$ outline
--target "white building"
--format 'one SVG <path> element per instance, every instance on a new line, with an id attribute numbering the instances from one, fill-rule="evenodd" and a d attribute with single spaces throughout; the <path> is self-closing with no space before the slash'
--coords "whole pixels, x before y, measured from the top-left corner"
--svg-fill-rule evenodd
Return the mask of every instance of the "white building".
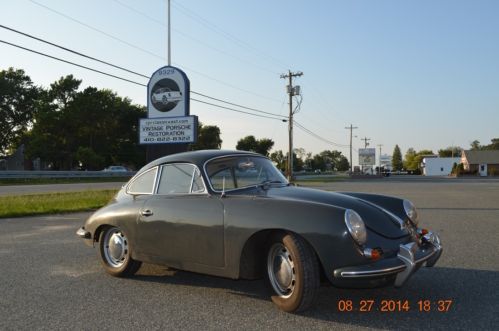
<path id="1" fill-rule="evenodd" d="M 462 161 L 460 157 L 425 157 L 422 161 L 423 175 L 428 176 L 446 176 L 451 174 L 452 168 L 454 163 L 458 164 Z"/>
<path id="2" fill-rule="evenodd" d="M 390 171 L 392 170 L 392 166 L 391 161 L 392 163 L 392 156 L 390 155 L 384 154 L 380 156 L 380 163 L 381 167 L 385 169 L 386 170 Z"/>

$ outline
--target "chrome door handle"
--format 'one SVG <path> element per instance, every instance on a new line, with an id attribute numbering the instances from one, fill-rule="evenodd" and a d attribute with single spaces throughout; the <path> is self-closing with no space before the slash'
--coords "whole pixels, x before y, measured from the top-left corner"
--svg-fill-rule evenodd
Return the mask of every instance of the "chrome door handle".
<path id="1" fill-rule="evenodd" d="M 142 215 L 147 217 L 148 216 L 154 215 L 153 214 L 153 212 L 151 210 L 147 209 L 148 210 L 143 210 L 141 213 Z"/>

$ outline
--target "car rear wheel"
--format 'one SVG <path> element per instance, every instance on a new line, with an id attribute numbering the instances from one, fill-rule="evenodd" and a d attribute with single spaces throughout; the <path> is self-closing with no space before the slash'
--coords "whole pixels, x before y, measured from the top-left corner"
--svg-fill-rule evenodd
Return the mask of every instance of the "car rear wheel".
<path id="1" fill-rule="evenodd" d="M 117 277 L 131 276 L 137 272 L 142 263 L 131 258 L 131 250 L 128 239 L 123 231 L 116 227 L 111 227 L 102 231 L 99 238 L 101 259 L 107 273 Z"/>
<path id="2" fill-rule="evenodd" d="M 296 312 L 303 311 L 310 307 L 313 303 L 320 284 L 320 278 L 318 261 L 313 249 L 303 239 L 296 235 L 287 233 L 274 236 L 270 243 L 267 256 L 267 278 L 272 289 L 275 294 L 271 297 L 273 302 L 282 310 L 288 312 Z"/>

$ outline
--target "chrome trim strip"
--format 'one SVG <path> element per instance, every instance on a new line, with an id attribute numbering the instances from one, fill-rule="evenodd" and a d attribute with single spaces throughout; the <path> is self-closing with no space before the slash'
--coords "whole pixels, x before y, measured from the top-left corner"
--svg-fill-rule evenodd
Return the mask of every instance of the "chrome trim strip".
<path id="1" fill-rule="evenodd" d="M 405 265 L 400 265 L 402 266 L 398 266 L 389 268 L 375 270 L 357 271 L 347 271 L 341 272 L 341 277 L 348 278 L 360 278 L 365 277 L 382 276 L 397 273 L 405 269 Z"/>

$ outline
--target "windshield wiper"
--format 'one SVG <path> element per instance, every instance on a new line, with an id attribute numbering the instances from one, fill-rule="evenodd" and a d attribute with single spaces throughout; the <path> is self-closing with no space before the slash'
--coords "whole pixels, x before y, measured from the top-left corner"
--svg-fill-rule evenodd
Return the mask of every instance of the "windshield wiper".
<path id="1" fill-rule="evenodd" d="M 288 184 L 281 182 L 283 181 L 275 180 L 267 180 L 258 184 L 257 186 L 262 187 L 264 189 L 269 189 L 267 188 L 271 186 L 271 184 L 282 184 L 287 186 Z"/>

